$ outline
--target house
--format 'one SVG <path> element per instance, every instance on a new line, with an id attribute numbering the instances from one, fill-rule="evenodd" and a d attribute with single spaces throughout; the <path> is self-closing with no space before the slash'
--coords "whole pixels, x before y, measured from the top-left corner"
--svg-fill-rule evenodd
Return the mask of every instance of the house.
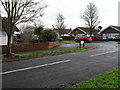
<path id="1" fill-rule="evenodd" d="M 69 33 L 70 35 L 74 36 L 78 35 L 76 36 L 80 36 L 85 35 L 90 36 L 90 29 L 86 27 L 78 27 L 74 29 L 70 32 Z M 98 34 L 99 30 L 94 29 L 93 32 L 92 36 L 96 36 L 94 35 Z"/>
<path id="2" fill-rule="evenodd" d="M 6 32 L 8 29 L 8 25 L 7 24 L 8 22 L 6 17 L 0 17 L 0 45 L 7 45 L 7 43 L 8 37 Z M 19 29 L 15 26 L 13 33 L 16 31 L 19 31 Z M 12 42 L 11 41 L 11 43 L 12 43 Z"/>
<path id="3" fill-rule="evenodd" d="M 111 25 L 107 27 L 101 31 L 100 32 L 100 33 L 102 37 L 102 39 L 120 39 L 120 26 L 115 26 Z"/>

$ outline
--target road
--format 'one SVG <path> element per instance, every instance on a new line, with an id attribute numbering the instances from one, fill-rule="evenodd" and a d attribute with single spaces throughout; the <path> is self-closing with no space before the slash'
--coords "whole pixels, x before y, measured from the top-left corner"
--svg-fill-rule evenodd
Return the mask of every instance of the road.
<path id="1" fill-rule="evenodd" d="M 58 55 L 52 56 L 42 57 L 28 60 L 11 62 L 4 63 L 2 64 L 2 68 L 3 72 L 1 73 L 0 74 L 2 74 L 2 84 L 3 88 L 62 88 L 69 85 L 77 83 L 83 81 L 85 81 L 97 76 L 112 70 L 118 68 L 118 44 L 115 42 L 107 42 L 103 43 L 91 43 L 87 45 L 97 47 L 96 49 L 82 51 L 80 52 L 76 52 Z"/>

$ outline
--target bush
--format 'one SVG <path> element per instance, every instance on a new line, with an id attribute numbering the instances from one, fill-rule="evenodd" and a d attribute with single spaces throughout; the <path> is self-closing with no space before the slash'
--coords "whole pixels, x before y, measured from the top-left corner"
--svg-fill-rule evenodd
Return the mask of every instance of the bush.
<path id="1" fill-rule="evenodd" d="M 44 29 L 42 25 L 40 26 L 36 28 L 35 27 L 35 31 L 34 29 L 36 36 L 37 34 L 40 41 L 42 37 L 42 33 L 43 29 Z"/>
<path id="2" fill-rule="evenodd" d="M 44 30 L 42 33 L 42 37 L 43 41 L 48 42 L 46 41 L 53 42 L 51 41 L 56 41 L 58 36 L 57 33 L 52 30 Z"/>
<path id="3" fill-rule="evenodd" d="M 37 35 L 41 34 L 42 30 L 43 32 L 43 26 L 38 26 L 40 27 L 35 28 L 35 34 L 39 34 Z"/>

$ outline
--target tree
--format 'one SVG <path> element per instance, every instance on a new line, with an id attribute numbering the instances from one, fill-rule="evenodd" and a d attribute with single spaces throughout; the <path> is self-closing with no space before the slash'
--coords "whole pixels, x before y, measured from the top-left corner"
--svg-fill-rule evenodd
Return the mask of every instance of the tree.
<path id="1" fill-rule="evenodd" d="M 85 21 L 85 25 L 90 28 L 90 37 L 93 33 L 93 31 L 100 22 L 99 20 L 98 22 L 98 16 L 99 18 L 98 13 L 98 12 L 97 8 L 94 3 L 91 2 L 91 4 L 90 2 L 88 6 L 87 4 L 87 7 L 82 16 L 80 17 Z"/>
<path id="2" fill-rule="evenodd" d="M 21 38 L 21 42 L 24 43 L 28 43 L 33 40 L 32 36 L 34 33 L 34 31 L 26 31 L 26 29 L 23 33 L 22 32 L 20 36 Z"/>
<path id="3" fill-rule="evenodd" d="M 34 26 L 26 25 L 25 25 L 21 26 L 20 40 L 20 42 L 24 43 L 28 43 L 33 40 L 34 30 Z"/>
<path id="4" fill-rule="evenodd" d="M 53 25 L 54 29 L 58 30 L 58 32 L 61 38 L 61 30 L 64 30 L 66 27 L 64 19 L 65 21 L 65 19 L 63 15 L 62 14 L 58 14 L 56 18 L 56 22 L 55 27 Z"/>
<path id="5" fill-rule="evenodd" d="M 44 13 L 43 12 L 44 8 L 46 8 L 46 5 L 41 4 L 41 0 L 40 2 L 33 2 L 33 0 L 0 0 L 1 4 L 2 5 L 4 9 L 2 9 L 2 12 L 5 12 L 7 17 L 8 23 L 5 25 L 9 25 L 7 26 L 9 27 L 7 31 L 4 32 L 6 32 L 8 37 L 7 48 L 7 56 L 11 56 L 11 38 L 13 34 L 13 31 L 15 30 L 13 30 L 16 25 L 20 23 L 24 23 L 29 21 L 33 21 L 38 17 L 42 17 Z"/>
<path id="6" fill-rule="evenodd" d="M 35 28 L 35 34 L 38 35 L 39 42 L 42 38 L 42 32 L 44 28 L 43 29 L 43 25 L 42 25 L 37 28 Z"/>

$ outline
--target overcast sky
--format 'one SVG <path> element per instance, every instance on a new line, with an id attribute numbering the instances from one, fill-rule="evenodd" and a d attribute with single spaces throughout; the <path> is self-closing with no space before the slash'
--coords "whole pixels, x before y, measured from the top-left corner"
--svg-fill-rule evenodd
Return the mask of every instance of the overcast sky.
<path id="1" fill-rule="evenodd" d="M 41 18 L 43 23 L 44 24 L 46 28 L 52 28 L 52 25 L 55 25 L 56 18 L 57 14 L 62 13 L 65 18 L 65 24 L 67 27 L 65 28 L 71 28 L 73 29 L 77 27 L 83 27 L 85 26 L 84 22 L 85 21 L 81 19 L 81 16 L 85 10 L 87 5 L 91 2 L 93 2 L 96 6 L 98 10 L 99 20 L 101 23 L 98 25 L 103 27 L 104 28 L 105 28 L 110 25 L 114 25 L 117 26 L 118 24 L 118 3 L 120 0 L 43 0 L 43 3 L 47 4 L 48 7 L 45 9 L 44 13 L 45 13 L 43 17 Z"/>
<path id="2" fill-rule="evenodd" d="M 44 17 L 42 17 L 42 21 L 44 22 L 45 27 L 50 28 L 53 26 L 51 25 L 55 25 L 56 15 L 59 13 L 63 14 L 63 15 L 65 18 L 65 23 L 67 27 L 67 28 L 71 28 L 74 29 L 76 27 L 80 27 L 85 26 L 83 21 L 80 16 L 82 15 L 86 7 L 89 3 L 89 2 L 93 2 L 97 7 L 98 10 L 99 20 L 102 22 L 98 25 L 100 25 L 104 28 L 110 25 L 116 25 L 114 26 L 118 25 L 118 4 L 119 0 L 42 0 L 49 6 L 45 9 L 44 13 L 45 11 Z"/>

